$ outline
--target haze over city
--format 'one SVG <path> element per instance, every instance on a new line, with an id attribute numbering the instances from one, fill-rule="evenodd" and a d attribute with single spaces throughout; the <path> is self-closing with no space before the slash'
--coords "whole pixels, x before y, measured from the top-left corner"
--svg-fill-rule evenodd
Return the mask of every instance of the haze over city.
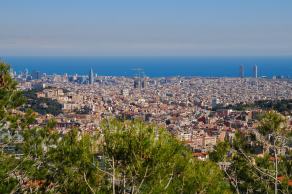
<path id="1" fill-rule="evenodd" d="M 55 0 L 47 1 L 28 0 L 24 1 L 2 1 L 0 8 L 0 52 L 1 56 L 77 56 L 190 56 L 283 56 L 292 55 L 292 14 L 291 10 L 292 2 L 288 0 L 282 0 L 278 2 L 271 0 L 243 1 L 235 0 L 222 0 L 218 1 L 210 0 L 200 1 L 188 0 L 184 1 L 166 0 L 159 1 L 155 0 L 141 1 L 130 0 L 120 1 L 99 1 L 89 0 L 85 1 L 69 0 L 59 1 Z"/>

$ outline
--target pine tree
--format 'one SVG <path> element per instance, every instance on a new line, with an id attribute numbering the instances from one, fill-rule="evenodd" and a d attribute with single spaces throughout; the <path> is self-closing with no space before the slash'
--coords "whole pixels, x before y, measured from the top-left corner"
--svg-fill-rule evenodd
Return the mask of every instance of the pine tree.
<path id="1" fill-rule="evenodd" d="M 231 144 L 224 142 L 220 143 L 216 146 L 214 151 L 210 153 L 210 159 L 221 164 L 222 168 L 229 179 L 232 186 L 237 193 L 279 193 L 277 192 L 286 193 L 290 193 L 292 188 L 287 184 L 289 179 L 291 180 L 292 176 L 291 171 L 291 153 L 279 154 L 287 149 L 287 143 L 289 140 L 289 134 L 285 124 L 286 124 L 286 120 L 284 116 L 274 111 L 269 111 L 263 115 L 258 128 L 250 132 L 249 134 L 237 133 L 234 140 Z M 253 146 L 262 147 L 265 152 L 263 157 L 259 157 L 254 153 Z M 252 143 L 248 137 L 254 137 Z M 279 177 L 284 177 L 284 180 L 279 180 Z M 229 157 L 226 157 L 228 152 Z"/>

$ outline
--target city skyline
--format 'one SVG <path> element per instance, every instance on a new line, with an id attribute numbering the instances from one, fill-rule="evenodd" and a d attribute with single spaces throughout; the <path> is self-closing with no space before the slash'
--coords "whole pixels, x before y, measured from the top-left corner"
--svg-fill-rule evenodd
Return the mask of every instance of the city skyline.
<path id="1" fill-rule="evenodd" d="M 88 1 L 84 2 L 72 1 L 60 1 L 40 2 L 33 0 L 22 2 L 11 1 L 1 2 L 0 15 L 0 25 L 4 30 L 0 32 L 0 52 L 2 56 L 117 56 L 272 56 L 292 56 L 292 24 L 291 1 L 285 0 L 280 2 L 270 1 L 237 1 L 225 0 L 218 2 L 209 0 L 204 2 L 194 1 L 186 1 L 182 2 L 174 1 L 156 1 L 138 2 L 130 0 L 121 2 L 106 2 Z"/>
<path id="2" fill-rule="evenodd" d="M 257 65 L 258 69 L 257 73 L 259 77 L 265 76 L 269 77 L 278 76 L 291 77 L 292 67 L 291 65 L 292 59 L 291 57 L 6 57 L 2 59 L 10 64 L 14 71 L 19 72 L 23 72 L 26 68 L 30 71 L 36 70 L 50 74 L 62 74 L 67 73 L 72 75 L 77 73 L 87 75 L 91 67 L 97 75 L 110 76 L 133 76 L 138 74 L 137 69 L 143 69 L 144 74 L 150 77 L 188 76 L 219 77 L 237 77 L 240 75 L 239 68 L 240 65 L 244 65 L 245 70 L 244 75 L 247 77 L 254 77 L 254 65 Z"/>
<path id="3" fill-rule="evenodd" d="M 142 1 L 132 0 L 117 1 L 79 0 L 45 1 L 29 0 L 23 1 L 11 0 L 0 2 L 0 193 L 111 193 L 115 194 L 146 193 L 238 193 L 292 193 L 292 19 L 292 0 L 256 0 L 203 0 L 155 0 Z"/>

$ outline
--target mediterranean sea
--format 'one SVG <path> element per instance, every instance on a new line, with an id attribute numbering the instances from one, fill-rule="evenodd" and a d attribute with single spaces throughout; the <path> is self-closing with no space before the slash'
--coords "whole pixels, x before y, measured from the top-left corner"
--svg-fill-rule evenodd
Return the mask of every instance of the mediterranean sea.
<path id="1" fill-rule="evenodd" d="M 271 77 L 274 76 L 279 76 L 292 77 L 292 57 L 32 57 L 8 56 L 1 59 L 10 64 L 14 71 L 18 72 L 23 71 L 27 68 L 30 72 L 34 70 L 49 74 L 62 74 L 66 73 L 71 74 L 88 74 L 91 67 L 97 75 L 104 76 L 133 76 L 137 75 L 137 69 L 142 69 L 144 76 L 155 77 L 184 76 L 215 77 L 238 77 L 240 64 L 244 66 L 245 77 L 251 77 L 253 74 L 253 67 L 256 63 L 258 67 L 258 75 Z"/>

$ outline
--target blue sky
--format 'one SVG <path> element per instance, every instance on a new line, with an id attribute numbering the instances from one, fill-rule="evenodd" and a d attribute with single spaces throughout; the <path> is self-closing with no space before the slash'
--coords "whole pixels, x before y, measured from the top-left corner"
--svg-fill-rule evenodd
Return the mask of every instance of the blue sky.
<path id="1" fill-rule="evenodd" d="M 1 0 L 0 5 L 0 56 L 15 55 L 27 55 L 31 56 L 38 55 L 80 55 L 109 56 L 113 55 L 140 56 L 166 55 L 175 56 L 218 56 L 271 55 L 275 56 L 292 55 L 292 0 L 286 0 L 170 0 L 78 0 L 51 0 L 47 1 L 33 0 Z"/>

